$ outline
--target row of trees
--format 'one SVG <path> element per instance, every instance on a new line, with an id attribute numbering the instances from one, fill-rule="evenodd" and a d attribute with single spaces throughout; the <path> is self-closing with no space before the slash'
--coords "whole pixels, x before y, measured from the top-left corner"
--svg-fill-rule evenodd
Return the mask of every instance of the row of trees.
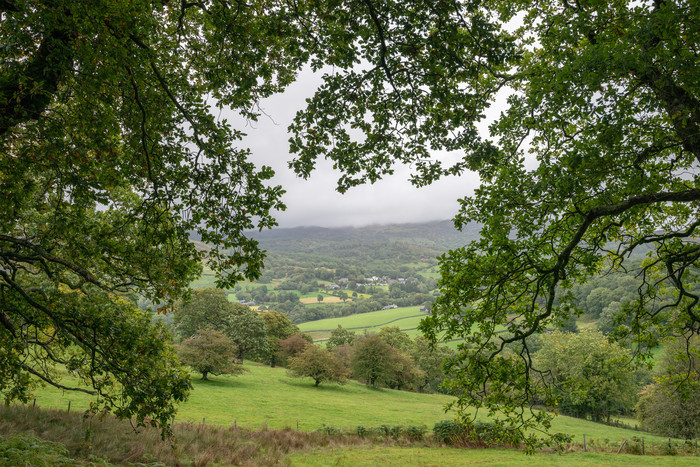
<path id="1" fill-rule="evenodd" d="M 235 350 L 235 359 L 240 365 L 244 358 L 254 358 L 274 366 L 278 362 L 280 352 L 279 341 L 299 332 L 298 328 L 290 322 L 286 316 L 276 311 L 258 313 L 243 305 L 229 301 L 224 291 L 220 289 L 200 289 L 192 292 L 191 298 L 180 306 L 174 316 L 173 329 L 179 343 L 180 355 L 186 363 L 206 375 L 202 370 L 210 366 L 200 366 L 195 355 L 201 355 L 210 346 L 227 344 L 227 354 Z M 232 367 L 220 365 L 219 372 Z M 205 373 L 217 374 L 215 370 L 209 369 Z"/>
<path id="2" fill-rule="evenodd" d="M 700 341 L 696 337 L 684 336 L 668 343 L 663 356 L 658 362 L 655 376 L 645 365 L 631 365 L 632 351 L 611 340 L 598 330 L 585 330 L 579 333 L 557 331 L 540 335 L 529 340 L 528 349 L 532 356 L 532 377 L 537 395 L 536 401 L 564 414 L 596 421 L 610 422 L 612 416 L 636 414 L 642 427 L 649 431 L 673 437 L 693 438 L 700 434 Z M 513 347 L 513 357 L 524 350 L 520 347 Z"/>
<path id="3" fill-rule="evenodd" d="M 392 389 L 436 392 L 440 390 L 444 377 L 442 369 L 443 360 L 453 353 L 445 347 L 437 347 L 433 349 L 425 339 L 419 336 L 413 339 L 396 327 L 386 327 L 381 329 L 379 333 L 358 335 L 339 326 L 332 333 L 324 348 L 310 345 L 289 360 L 289 367 L 292 375 L 312 377 L 317 385 L 324 381 L 342 381 L 350 376 L 373 387 L 387 387 Z M 327 378 L 320 377 L 317 371 L 318 367 L 324 367 Z"/>

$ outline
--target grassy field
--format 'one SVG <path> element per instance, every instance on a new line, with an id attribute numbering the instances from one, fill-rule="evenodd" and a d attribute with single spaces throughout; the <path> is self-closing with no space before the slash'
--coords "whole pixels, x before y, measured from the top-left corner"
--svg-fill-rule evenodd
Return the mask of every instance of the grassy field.
<path id="1" fill-rule="evenodd" d="M 317 450 L 294 453 L 287 457 L 292 465 L 305 466 L 400 466 L 413 465 L 442 467 L 447 466 L 479 465 L 492 466 L 521 466 L 525 465 L 540 466 L 606 466 L 613 465 L 622 467 L 651 466 L 697 466 L 700 461 L 698 457 L 645 456 L 623 454 L 570 452 L 562 454 L 556 453 L 540 453 L 530 456 L 524 455 L 521 451 L 500 449 L 466 449 L 439 447 L 382 447 L 372 446 L 368 447 Z"/>
<path id="2" fill-rule="evenodd" d="M 227 426 L 234 425 L 254 429 L 263 428 L 266 422 L 269 428 L 295 427 L 298 420 L 300 430 L 312 431 L 325 424 L 351 430 L 358 425 L 370 426 L 389 425 L 427 425 L 430 430 L 437 421 L 453 418 L 453 414 L 445 414 L 442 407 L 453 398 L 437 394 L 423 394 L 385 389 L 373 389 L 351 380 L 345 385 L 322 385 L 314 388 L 312 380 L 288 377 L 285 369 L 268 367 L 246 362 L 247 373 L 237 377 L 215 377 L 210 381 L 203 381 L 193 374 L 194 388 L 189 400 L 180 407 L 176 420 Z M 585 433 L 590 446 L 619 445 L 622 439 L 644 436 L 648 445 L 664 443 L 665 438 L 638 431 L 618 428 L 569 417 L 559 416 L 554 420 L 553 431 L 574 435 L 574 441 L 580 443 Z M 66 392 L 53 388 L 44 388 L 36 391 L 37 407 L 67 409 L 70 400 L 72 411 L 87 409 L 89 402 L 88 395 Z"/>
<path id="3" fill-rule="evenodd" d="M 344 328 L 353 330 L 360 333 L 365 330 L 375 332 L 379 331 L 381 327 L 388 326 L 397 326 L 412 337 L 421 333 L 415 329 L 425 315 L 419 311 L 419 307 L 406 307 L 359 314 L 336 318 L 332 318 L 302 323 L 298 325 L 301 331 L 307 333 L 316 341 L 322 341 L 329 338 L 331 330 L 336 329 L 339 324 Z"/>
<path id="4" fill-rule="evenodd" d="M 358 314 L 337 318 L 332 318 L 314 321 L 306 322 L 299 325 L 300 329 L 304 332 L 323 330 L 331 330 L 340 325 L 347 329 L 360 328 L 367 328 L 381 326 L 387 323 L 403 328 L 399 321 L 394 320 L 404 320 L 409 317 L 419 315 L 426 316 L 419 311 L 419 307 L 405 307 Z M 389 323 L 394 321 L 398 324 Z"/>
<path id="5" fill-rule="evenodd" d="M 417 328 L 420 322 L 426 315 L 420 311 L 418 306 L 412 307 L 402 307 L 393 309 L 352 315 L 344 317 L 332 318 L 307 322 L 298 325 L 301 331 L 311 336 L 316 341 L 322 342 L 330 337 L 330 332 L 339 325 L 346 329 L 353 330 L 358 333 L 365 331 L 378 332 L 383 326 L 397 326 L 412 338 L 422 334 Z M 442 345 L 455 349 L 461 340 L 446 342 Z"/>

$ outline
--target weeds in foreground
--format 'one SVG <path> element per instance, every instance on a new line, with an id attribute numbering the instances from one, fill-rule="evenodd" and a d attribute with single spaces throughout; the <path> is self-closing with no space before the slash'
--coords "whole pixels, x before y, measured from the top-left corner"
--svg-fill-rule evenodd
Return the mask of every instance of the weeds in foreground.
<path id="1" fill-rule="evenodd" d="M 33 434 L 38 438 L 63 445 L 67 450 L 65 454 L 78 459 L 92 459 L 96 456 L 114 464 L 161 463 L 174 466 L 187 465 L 205 466 L 210 464 L 241 465 L 276 465 L 284 462 L 284 457 L 289 451 L 307 450 L 326 447 L 359 445 L 373 443 L 356 435 L 328 436 L 322 433 L 297 432 L 289 428 L 282 430 L 253 430 L 188 423 L 177 423 L 173 425 L 174 439 L 163 442 L 158 431 L 151 428 L 139 428 L 136 432 L 128 421 L 121 421 L 112 416 L 82 418 L 82 414 L 20 406 L 1 406 L 0 411 L 0 436 L 7 438 L 20 434 Z"/>

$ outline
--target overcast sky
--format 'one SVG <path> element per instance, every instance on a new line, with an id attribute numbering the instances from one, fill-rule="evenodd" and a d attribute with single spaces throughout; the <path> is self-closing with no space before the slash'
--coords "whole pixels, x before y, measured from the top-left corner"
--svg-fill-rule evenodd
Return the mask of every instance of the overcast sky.
<path id="1" fill-rule="evenodd" d="M 319 78 L 307 71 L 283 94 L 263 101 L 261 106 L 270 117 L 261 116 L 258 122 L 241 128 L 241 121 L 227 115 L 228 121 L 238 121 L 237 127 L 249 134 L 244 142 L 252 151 L 252 157 L 257 165 L 270 165 L 276 172 L 274 183 L 282 185 L 287 192 L 283 198 L 288 210 L 275 214 L 281 227 L 310 226 L 334 227 L 417 222 L 451 219 L 457 212 L 458 206 L 457 200 L 472 193 L 479 183 L 477 174 L 468 173 L 460 177 L 448 177 L 422 189 L 415 188 L 408 181 L 410 171 L 407 167 L 398 168 L 395 174 L 374 184 L 352 188 L 342 195 L 335 191 L 338 174 L 328 161 L 320 161 L 309 180 L 297 178 L 287 164 L 293 157 L 289 153 L 287 129 L 297 110 L 304 107 L 306 98 L 311 96 L 320 82 Z"/>

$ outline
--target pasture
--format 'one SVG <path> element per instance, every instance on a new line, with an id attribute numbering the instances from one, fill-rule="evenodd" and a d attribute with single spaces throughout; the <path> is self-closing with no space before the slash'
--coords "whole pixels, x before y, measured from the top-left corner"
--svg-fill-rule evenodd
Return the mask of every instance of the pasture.
<path id="1" fill-rule="evenodd" d="M 454 418 L 453 414 L 444 413 L 444 406 L 454 398 L 440 394 L 424 394 L 386 389 L 374 389 L 354 381 L 341 385 L 323 384 L 315 388 L 312 380 L 289 377 L 285 369 L 246 362 L 247 372 L 238 377 L 214 376 L 211 381 L 203 381 L 193 374 L 193 389 L 189 400 L 180 407 L 175 421 L 222 426 L 236 426 L 250 429 L 295 427 L 298 420 L 300 431 L 312 431 L 327 425 L 349 430 L 361 424 L 368 427 L 383 425 L 426 425 L 430 431 L 437 421 Z M 639 431 L 614 427 L 560 415 L 553 422 L 552 431 L 574 435 L 574 443 L 581 443 L 585 433 L 590 446 L 616 446 L 624 439 L 644 436 L 648 446 L 665 444 L 666 438 Z M 52 387 L 39 388 L 35 393 L 37 407 L 67 410 L 70 401 L 72 411 L 84 411 L 89 405 L 89 396 L 81 393 L 66 392 Z M 479 414 L 479 419 L 485 420 L 485 414 Z"/>
<path id="2" fill-rule="evenodd" d="M 326 319 L 302 323 L 298 325 L 301 331 L 313 337 L 314 341 L 322 341 L 326 339 L 330 336 L 330 331 L 335 330 L 339 324 L 346 329 L 361 333 L 365 330 L 377 332 L 384 326 L 396 326 L 403 330 L 412 337 L 420 334 L 416 328 L 425 314 L 419 311 L 419 306 L 413 307 L 405 307 L 358 314 L 343 317 Z"/>

